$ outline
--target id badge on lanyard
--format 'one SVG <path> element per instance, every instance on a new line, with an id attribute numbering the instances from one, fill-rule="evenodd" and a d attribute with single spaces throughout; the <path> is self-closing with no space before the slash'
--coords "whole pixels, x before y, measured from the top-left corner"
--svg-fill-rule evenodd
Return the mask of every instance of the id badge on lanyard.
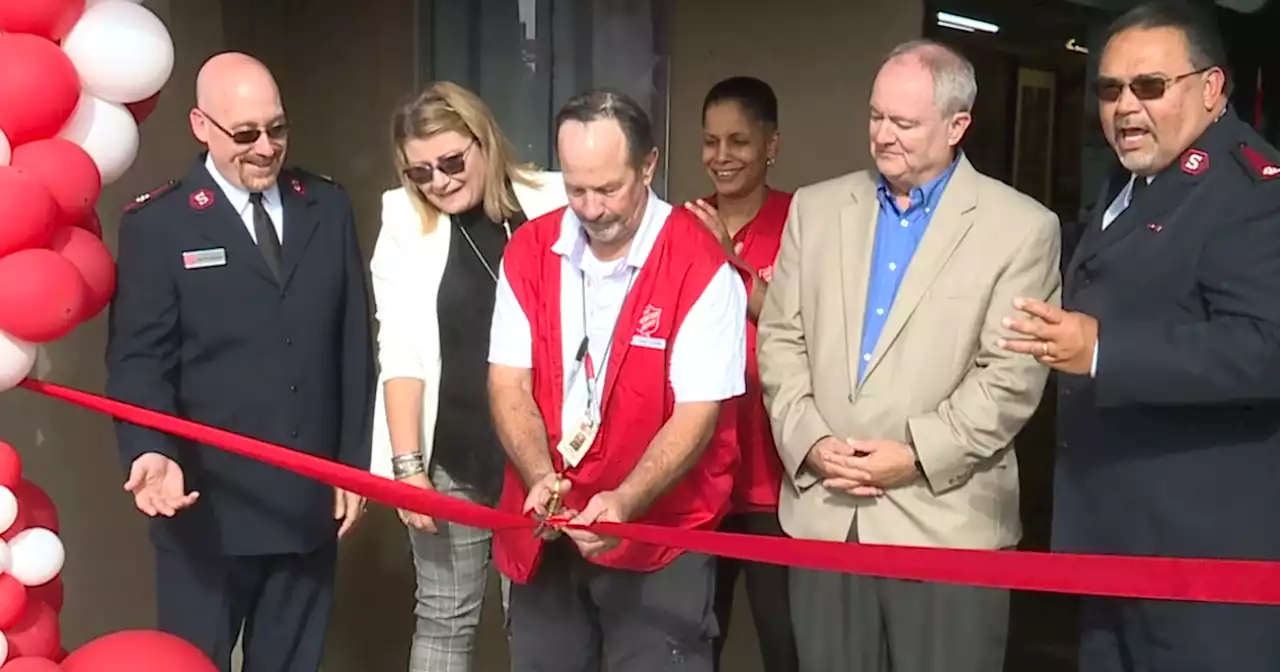
<path id="1" fill-rule="evenodd" d="M 602 421 L 602 399 L 598 388 L 600 380 L 597 369 L 589 350 L 589 338 L 584 335 L 575 358 L 575 370 L 569 381 L 584 373 L 586 377 L 587 399 L 586 408 L 578 422 L 576 430 L 563 436 L 556 447 L 568 468 L 574 468 L 580 463 L 592 446 L 599 432 Z M 621 309 L 615 320 L 602 358 L 607 362 L 618 323 L 622 318 Z M 583 294 L 583 326 L 585 331 L 588 323 L 586 312 L 586 282 L 585 274 L 582 278 Z M 623 297 L 623 306 L 636 278 L 636 271 L 632 268 Z"/>
<path id="2" fill-rule="evenodd" d="M 601 421 L 601 412 L 596 382 L 596 371 L 593 360 L 588 350 L 588 340 L 584 335 L 576 360 L 575 377 L 581 373 L 586 374 L 587 400 L 586 408 L 580 418 L 575 431 L 562 437 L 557 447 L 568 469 L 576 467 L 590 449 L 598 434 Z"/>

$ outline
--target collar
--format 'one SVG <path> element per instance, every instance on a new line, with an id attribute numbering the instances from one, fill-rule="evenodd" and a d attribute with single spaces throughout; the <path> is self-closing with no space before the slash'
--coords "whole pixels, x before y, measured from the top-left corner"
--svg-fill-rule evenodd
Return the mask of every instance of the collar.
<path id="1" fill-rule="evenodd" d="M 785 198 L 786 194 L 766 185 L 766 196 L 758 212 L 735 236 L 742 236 L 749 230 L 756 228 L 757 222 L 766 222 L 772 219 L 784 221 L 788 215 L 789 201 Z M 714 207 L 718 207 L 717 195 L 713 193 L 701 199 Z"/>
<path id="2" fill-rule="evenodd" d="M 226 197 L 231 205 L 237 213 L 243 215 L 250 204 L 250 191 L 233 184 L 216 168 L 211 155 L 206 154 L 204 165 L 206 170 Z M 264 207 L 273 208 L 281 206 L 281 198 L 278 184 L 274 184 L 263 192 Z"/>
<path id="3" fill-rule="evenodd" d="M 665 221 L 671 212 L 672 206 L 663 201 L 650 189 L 645 206 L 645 212 L 625 257 L 625 264 L 634 269 L 642 268 L 652 250 Z M 562 217 L 560 235 L 551 248 L 553 252 L 565 258 L 577 269 L 582 269 L 582 261 L 587 249 L 587 238 L 579 218 L 571 208 L 566 208 Z"/>
<path id="4" fill-rule="evenodd" d="M 954 173 L 963 155 L 963 151 L 959 150 L 950 165 L 940 174 L 923 185 L 911 189 L 909 193 L 912 206 L 924 205 L 932 209 L 936 209 L 946 184 Z M 877 194 L 882 200 L 886 199 L 891 202 L 896 202 L 891 188 L 884 178 L 880 175 L 877 186 Z"/>

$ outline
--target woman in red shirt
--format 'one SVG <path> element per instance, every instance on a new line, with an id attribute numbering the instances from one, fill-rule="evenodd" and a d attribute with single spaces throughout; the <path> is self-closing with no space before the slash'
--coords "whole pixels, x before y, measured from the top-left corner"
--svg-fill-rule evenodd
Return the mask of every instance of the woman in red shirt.
<path id="1" fill-rule="evenodd" d="M 775 162 L 779 145 L 777 99 L 769 84 L 751 77 L 732 77 L 712 86 L 704 100 L 702 161 L 715 188 L 714 195 L 685 205 L 719 238 L 747 282 L 748 302 L 746 394 L 738 400 L 738 433 L 743 465 L 735 485 L 734 508 L 722 527 L 724 531 L 782 536 L 777 514 L 782 472 L 761 392 L 755 351 L 757 318 L 778 252 L 792 194 L 771 189 L 766 182 L 768 169 Z M 728 629 L 737 576 L 743 573 L 766 672 L 792 672 L 798 669 L 789 608 L 787 568 L 774 565 L 744 562 L 721 558 L 718 565 L 716 613 L 721 633 L 716 642 L 717 665 Z"/>

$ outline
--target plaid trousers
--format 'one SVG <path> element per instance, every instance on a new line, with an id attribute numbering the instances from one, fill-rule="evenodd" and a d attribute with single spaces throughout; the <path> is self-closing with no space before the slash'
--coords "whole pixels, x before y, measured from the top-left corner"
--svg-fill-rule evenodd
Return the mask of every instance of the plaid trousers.
<path id="1" fill-rule="evenodd" d="M 415 608 L 416 626 L 411 650 L 409 672 L 472 672 L 474 643 L 480 619 L 491 561 L 491 532 L 437 520 L 438 532 L 433 534 L 410 528 L 408 532 L 416 574 Z M 476 491 L 453 480 L 444 470 L 433 466 L 430 474 L 433 485 L 440 493 L 487 505 L 494 503 L 482 500 Z M 505 614 L 510 589 L 503 576 L 503 609 Z"/>

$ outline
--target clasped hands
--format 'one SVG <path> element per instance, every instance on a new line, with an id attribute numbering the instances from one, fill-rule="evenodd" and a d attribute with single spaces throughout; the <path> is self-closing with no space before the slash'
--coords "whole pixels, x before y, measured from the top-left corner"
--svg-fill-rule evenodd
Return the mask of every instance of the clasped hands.
<path id="1" fill-rule="evenodd" d="M 562 501 L 573 485 L 568 479 L 553 472 L 537 478 L 531 486 L 523 508 L 524 515 L 535 515 L 546 522 L 539 536 L 545 540 L 553 540 L 564 534 L 573 542 L 582 556 L 591 557 L 611 550 L 619 544 L 619 538 L 605 537 L 583 528 L 598 522 L 622 523 L 631 519 L 635 512 L 635 504 L 620 489 L 600 492 L 591 497 L 582 511 L 568 509 L 557 512 L 548 513 L 554 491 Z"/>
<path id="2" fill-rule="evenodd" d="M 1056 370 L 1075 375 L 1089 375 L 1092 370 L 1099 329 L 1097 319 L 1087 314 L 1065 310 L 1038 300 L 1019 297 L 1013 300 L 1013 309 L 1023 312 L 1023 316 L 1003 318 L 1001 326 L 1027 338 L 999 339 L 998 346 L 1009 351 L 1033 356 L 1042 363 Z"/>
<path id="3" fill-rule="evenodd" d="M 900 442 L 888 440 L 860 440 L 844 439 L 828 436 L 814 444 L 806 459 L 806 464 L 813 473 L 818 476 L 825 487 L 861 497 L 879 497 L 888 489 L 905 484 L 917 476 L 916 455 L 910 446 Z"/>

